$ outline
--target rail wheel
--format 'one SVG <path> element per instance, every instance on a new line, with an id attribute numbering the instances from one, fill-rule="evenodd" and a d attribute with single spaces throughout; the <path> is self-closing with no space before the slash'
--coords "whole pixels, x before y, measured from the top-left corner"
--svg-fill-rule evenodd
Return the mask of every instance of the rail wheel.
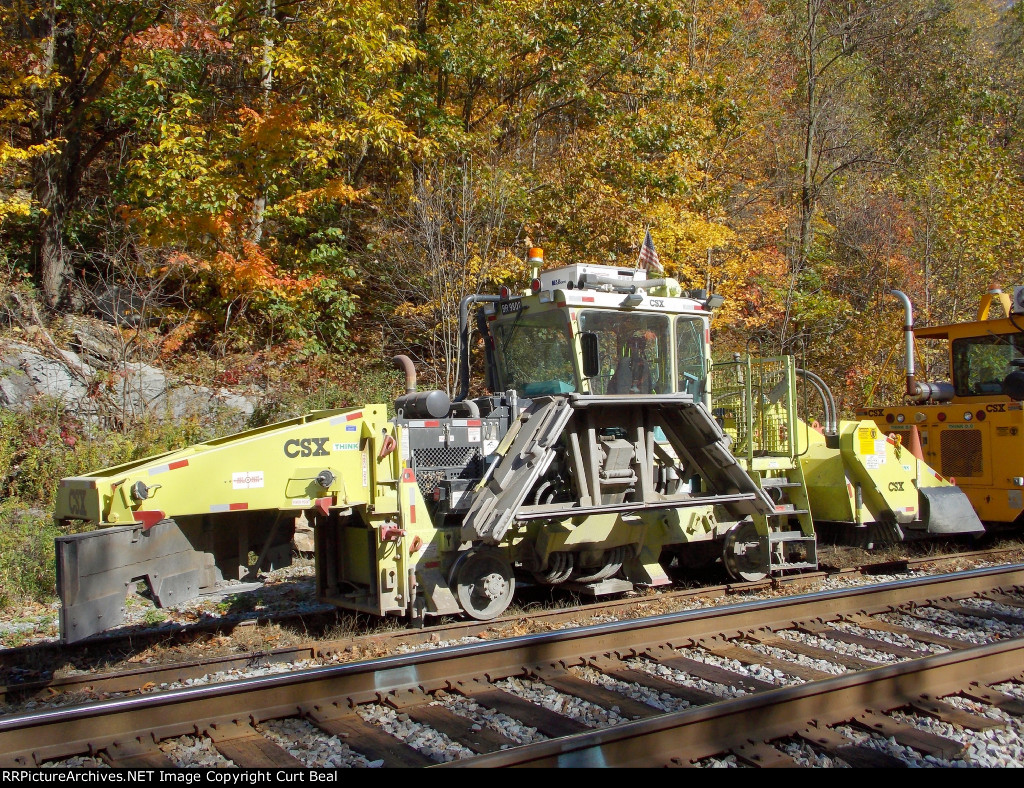
<path id="1" fill-rule="evenodd" d="M 471 617 L 478 620 L 490 620 L 501 614 L 508 606 L 513 596 L 515 588 L 515 578 L 511 567 L 506 559 L 497 551 L 483 549 L 469 551 L 459 558 L 452 571 L 452 585 L 461 608 Z"/>
<path id="2" fill-rule="evenodd" d="M 729 575 L 736 580 L 755 581 L 763 580 L 770 572 L 768 538 L 759 534 L 753 521 L 746 520 L 737 524 L 726 534 L 723 550 L 723 561 Z"/>

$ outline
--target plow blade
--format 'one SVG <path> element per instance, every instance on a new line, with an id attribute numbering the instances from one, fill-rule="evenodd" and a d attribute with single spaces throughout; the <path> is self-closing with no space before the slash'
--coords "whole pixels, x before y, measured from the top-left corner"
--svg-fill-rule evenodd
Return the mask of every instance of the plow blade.
<path id="1" fill-rule="evenodd" d="M 985 529 L 965 493 L 958 487 L 923 487 L 919 489 L 923 519 L 928 534 L 960 534 L 983 533 Z"/>
<path id="2" fill-rule="evenodd" d="M 141 525 L 111 527 L 56 539 L 57 588 L 61 600 L 60 621 L 61 639 L 72 643 L 123 623 L 128 590 L 134 582 L 144 581 L 150 588 L 155 603 L 162 607 L 187 600 L 197 595 L 202 588 L 213 586 L 216 580 L 213 555 L 196 551 L 175 522 L 166 519 L 145 531 Z"/>

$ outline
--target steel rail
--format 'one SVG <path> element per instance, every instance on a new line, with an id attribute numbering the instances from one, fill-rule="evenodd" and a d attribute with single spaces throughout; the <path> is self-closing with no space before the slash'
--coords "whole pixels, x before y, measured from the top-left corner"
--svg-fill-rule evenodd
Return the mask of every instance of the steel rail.
<path id="1" fill-rule="evenodd" d="M 949 695 L 973 685 L 1002 681 L 1020 675 L 1024 664 L 1024 639 L 991 643 L 813 682 L 764 691 L 702 707 L 698 707 L 605 728 L 431 767 L 626 767 L 684 765 L 753 743 L 799 735 L 813 719 L 819 727 L 846 723 L 866 710 L 887 711 L 901 707 L 925 695 Z"/>
<path id="2" fill-rule="evenodd" d="M 95 692 L 127 692 L 149 683 L 169 683 L 205 675 L 210 669 L 223 671 L 258 663 L 309 660 L 329 656 L 362 644 L 381 646 L 400 643 L 412 645 L 439 640 L 451 640 L 499 631 L 503 626 L 519 624 L 525 620 L 547 627 L 588 615 L 628 615 L 653 603 L 662 604 L 694 598 L 720 599 L 730 595 L 797 586 L 834 576 L 867 575 L 907 571 L 916 566 L 940 564 L 958 560 L 995 559 L 1002 554 L 1019 552 L 1020 548 L 999 548 L 938 556 L 914 557 L 753 581 L 658 592 L 655 596 L 622 598 L 507 615 L 485 622 L 472 620 L 441 623 L 421 628 L 359 634 L 340 640 L 314 640 L 280 648 L 252 650 L 233 654 L 104 673 L 85 672 L 52 679 L 24 677 L 0 687 L 0 701 L 30 697 L 39 692 L 70 691 L 88 686 Z M 124 658 L 123 651 L 137 652 L 156 642 L 186 643 L 206 634 L 236 632 L 255 623 L 303 624 L 307 630 L 329 625 L 336 610 L 285 616 L 270 616 L 233 623 L 222 622 L 183 626 L 178 630 L 163 629 L 123 634 L 106 634 L 68 645 L 46 644 L 0 649 L 0 674 L 18 669 L 41 674 L 40 665 L 59 657 L 59 665 L 74 663 L 75 655 L 98 651 Z"/>
<path id="3" fill-rule="evenodd" d="M 453 692 L 484 675 L 491 681 L 522 674 L 529 666 L 555 664 L 572 667 L 604 653 L 628 658 L 662 648 L 690 647 L 709 635 L 734 637 L 765 628 L 789 628 L 797 621 L 837 621 L 844 615 L 890 611 L 899 607 L 949 599 L 961 599 L 998 590 L 1008 592 L 1024 588 L 1024 563 L 1016 565 L 863 586 L 839 591 L 822 591 L 766 601 L 743 602 L 716 608 L 694 610 L 488 642 L 451 646 L 412 654 L 190 688 L 0 718 L 0 762 L 30 765 L 85 752 L 93 753 L 114 742 L 133 741 L 141 730 L 152 740 L 201 732 L 205 726 L 221 720 L 261 721 L 277 717 L 310 715 L 315 712 L 349 710 L 362 703 L 387 702 L 401 704 L 404 698 L 445 689 Z"/>
<path id="4" fill-rule="evenodd" d="M 914 566 L 990 557 L 1009 552 L 1017 552 L 1018 548 L 1000 548 L 941 556 L 918 557 L 746 583 L 737 583 L 663 592 L 651 597 L 605 600 L 600 602 L 505 616 L 484 622 L 474 620 L 445 623 L 422 628 L 363 634 L 342 639 L 318 640 L 271 649 L 264 649 L 103 673 L 85 672 L 57 678 L 24 680 L 0 686 L 0 702 L 36 696 L 40 693 L 69 692 L 86 689 L 93 693 L 132 692 L 149 683 L 166 684 L 198 677 L 211 673 L 275 663 L 305 661 L 328 657 L 359 646 L 390 647 L 460 639 L 498 632 L 504 627 L 528 621 L 534 625 L 551 626 L 590 615 L 631 615 L 654 603 L 663 604 L 695 598 L 718 598 L 765 589 L 799 585 L 833 576 L 905 571 Z M 37 647 L 27 647 L 23 664 L 38 663 Z M 87 640 L 80 643 L 83 649 L 107 644 Z M 0 651 L 0 661 L 11 659 L 13 650 Z M 66 650 L 77 645 L 61 648 L 66 663 Z M 200 634 L 191 628 L 184 633 Z"/>

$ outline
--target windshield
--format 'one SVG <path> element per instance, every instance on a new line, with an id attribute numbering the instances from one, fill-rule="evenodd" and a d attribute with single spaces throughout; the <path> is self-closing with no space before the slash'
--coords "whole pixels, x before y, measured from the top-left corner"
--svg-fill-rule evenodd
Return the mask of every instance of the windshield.
<path id="1" fill-rule="evenodd" d="M 573 392 L 577 390 L 571 339 L 566 315 L 560 311 L 550 311 L 530 315 L 528 311 L 522 311 L 514 320 L 496 324 L 493 329 L 498 345 L 497 357 L 500 375 L 506 386 L 519 392 L 522 396 L 529 397 Z"/>
<path id="2" fill-rule="evenodd" d="M 695 400 L 700 400 L 704 393 L 706 373 L 705 366 L 704 323 L 700 318 L 678 317 L 676 323 L 676 333 L 678 376 L 677 391 L 691 394 Z"/>
<path id="3" fill-rule="evenodd" d="M 1004 394 L 1003 381 L 1010 372 L 1017 368 L 1010 361 L 1024 356 L 1024 334 L 992 335 L 955 339 L 952 344 L 954 388 L 957 396 L 999 395 Z"/>
<path id="4" fill-rule="evenodd" d="M 669 318 L 665 315 L 595 311 L 583 311 L 579 318 L 579 330 L 597 335 L 600 371 L 597 377 L 591 379 L 591 391 L 595 394 L 659 394 L 673 392 L 670 370 Z"/>

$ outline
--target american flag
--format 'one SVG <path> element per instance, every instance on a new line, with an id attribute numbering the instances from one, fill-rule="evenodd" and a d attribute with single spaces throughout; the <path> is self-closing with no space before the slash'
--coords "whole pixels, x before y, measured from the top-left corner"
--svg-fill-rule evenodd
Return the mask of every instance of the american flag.
<path id="1" fill-rule="evenodd" d="M 645 270 L 652 269 L 660 273 L 664 271 L 653 243 L 650 233 L 648 228 L 639 255 L 638 268 Z"/>

